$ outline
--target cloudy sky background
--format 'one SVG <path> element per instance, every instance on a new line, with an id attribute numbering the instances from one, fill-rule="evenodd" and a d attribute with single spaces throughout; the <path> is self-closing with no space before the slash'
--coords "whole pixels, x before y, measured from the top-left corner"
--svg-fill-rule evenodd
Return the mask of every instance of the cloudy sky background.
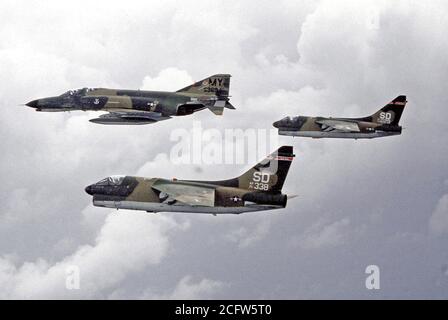
<path id="1" fill-rule="evenodd" d="M 420 2 L 414 1 L 191 1 L 78 1 L 74 3 L 55 1 L 5 1 L 0 3 L 0 127 L 2 155 L 0 161 L 0 298 L 115 298 L 224 298 L 274 299 L 321 298 L 448 298 L 448 121 L 448 38 L 448 4 L 443 1 Z M 405 130 L 401 136 L 365 141 L 319 140 L 281 137 L 277 143 L 294 145 L 296 156 L 285 185 L 285 192 L 298 195 L 284 210 L 229 216 L 160 213 L 156 215 L 127 211 L 114 211 L 93 207 L 83 187 L 111 174 L 120 174 L 205 179 L 226 178 L 240 174 L 247 165 L 175 165 L 163 157 L 175 144 L 169 137 L 175 128 L 190 130 L 195 120 L 204 128 L 270 129 L 272 122 L 286 115 L 364 116 L 372 113 L 399 94 L 407 94 L 409 102 L 401 120 Z M 78 87 L 103 87 L 175 90 L 214 73 L 231 73 L 232 102 L 238 109 L 218 117 L 207 111 L 148 126 L 102 126 L 87 122 L 95 113 L 39 113 L 18 104 Z M 365 289 L 365 268 L 373 263 L 381 269 L 381 290 Z M 81 290 L 65 289 L 66 268 L 75 264 L 81 270 Z"/>

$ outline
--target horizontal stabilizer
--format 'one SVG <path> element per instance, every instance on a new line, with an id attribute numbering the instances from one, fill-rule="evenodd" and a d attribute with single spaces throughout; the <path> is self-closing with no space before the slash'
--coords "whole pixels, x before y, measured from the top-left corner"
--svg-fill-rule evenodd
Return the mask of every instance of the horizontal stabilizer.
<path id="1" fill-rule="evenodd" d="M 220 107 L 212 106 L 208 108 L 210 109 L 209 110 L 215 114 L 216 115 L 222 115 L 223 113 L 224 107 Z"/>
<path id="2" fill-rule="evenodd" d="M 227 101 L 225 105 L 225 108 L 233 110 L 237 109 L 232 105 L 232 104 Z"/>
<path id="3" fill-rule="evenodd" d="M 222 115 L 223 113 L 224 108 L 235 110 L 235 107 L 225 100 L 217 100 L 214 104 L 213 106 L 209 107 L 209 110 L 213 112 L 216 115 Z"/>
<path id="4" fill-rule="evenodd" d="M 226 101 L 224 100 L 216 100 L 215 104 L 214 102 L 214 107 L 219 107 L 224 108 L 226 104 Z"/>

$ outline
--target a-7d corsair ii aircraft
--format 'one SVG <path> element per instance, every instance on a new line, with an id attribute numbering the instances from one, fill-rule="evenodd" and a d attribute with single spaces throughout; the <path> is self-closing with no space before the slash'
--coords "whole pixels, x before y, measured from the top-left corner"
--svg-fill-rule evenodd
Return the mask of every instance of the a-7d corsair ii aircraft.
<path id="1" fill-rule="evenodd" d="M 217 115 L 222 115 L 224 108 L 235 109 L 229 102 L 230 74 L 217 74 L 186 87 L 175 92 L 132 90 L 97 88 L 86 88 L 69 91 L 59 96 L 39 99 L 28 102 L 26 105 L 40 111 L 52 112 L 81 110 L 86 111 L 103 111 L 110 112 L 89 121 L 101 124 L 126 125 L 149 124 L 168 119 L 174 116 L 185 116 L 207 108 Z"/>
<path id="2" fill-rule="evenodd" d="M 354 139 L 373 138 L 396 135 L 400 135 L 403 127 L 399 126 L 399 121 L 406 104 L 406 96 L 400 95 L 388 104 L 372 115 L 361 118 L 343 118 L 309 117 L 304 116 L 288 117 L 273 123 L 274 127 L 278 128 L 279 135 L 296 136 L 318 138 L 349 138 Z"/>
<path id="3" fill-rule="evenodd" d="M 93 196 L 93 202 L 95 206 L 120 209 L 143 210 L 150 212 L 183 212 L 217 214 L 238 214 L 246 212 L 278 209 L 285 208 L 288 196 L 281 191 L 291 163 L 294 156 L 292 146 L 283 146 L 239 177 L 221 181 L 201 181 L 137 177 L 129 176 L 112 176 L 86 187 L 84 191 Z"/>

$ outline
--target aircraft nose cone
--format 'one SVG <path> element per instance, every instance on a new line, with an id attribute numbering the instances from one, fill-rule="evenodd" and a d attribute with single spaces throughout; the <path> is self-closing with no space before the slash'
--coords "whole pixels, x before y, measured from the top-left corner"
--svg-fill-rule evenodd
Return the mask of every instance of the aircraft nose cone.
<path id="1" fill-rule="evenodd" d="M 90 195 L 94 195 L 93 194 L 92 186 L 90 185 L 85 188 L 85 192 Z"/>
<path id="2" fill-rule="evenodd" d="M 280 126 L 280 121 L 275 121 L 273 124 L 273 125 L 275 128 L 279 128 Z"/>
<path id="3" fill-rule="evenodd" d="M 38 106 L 38 100 L 33 100 L 31 101 L 27 103 L 26 102 L 26 106 L 33 108 L 37 108 Z"/>

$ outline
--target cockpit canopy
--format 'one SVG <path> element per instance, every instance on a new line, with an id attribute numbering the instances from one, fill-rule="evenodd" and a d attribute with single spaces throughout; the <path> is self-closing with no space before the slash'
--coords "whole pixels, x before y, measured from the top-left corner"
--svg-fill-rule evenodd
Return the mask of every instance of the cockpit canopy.
<path id="1" fill-rule="evenodd" d="M 87 87 L 79 89 L 71 90 L 70 90 L 61 95 L 61 97 L 67 97 L 78 96 L 82 96 L 91 91 L 95 89 L 91 88 L 85 88 Z"/>
<path id="2" fill-rule="evenodd" d="M 289 116 L 273 123 L 274 127 L 279 128 L 299 128 L 306 122 L 308 118 L 303 116 L 297 116 L 291 117 Z"/>
<path id="3" fill-rule="evenodd" d="M 307 119 L 307 117 L 301 116 L 295 116 L 293 117 L 289 116 L 284 118 L 279 122 L 283 125 L 281 126 L 290 127 L 295 127 L 303 125 L 303 124 Z"/>
<path id="4" fill-rule="evenodd" d="M 300 116 L 296 116 L 294 117 L 289 116 L 287 117 L 286 117 L 282 119 L 281 118 L 281 122 L 286 124 L 289 123 L 293 123 L 298 121 L 299 117 Z"/>
<path id="5" fill-rule="evenodd" d="M 125 176 L 121 175 L 115 175 L 106 178 L 95 184 L 98 185 L 103 185 L 114 186 L 121 185 Z"/>

